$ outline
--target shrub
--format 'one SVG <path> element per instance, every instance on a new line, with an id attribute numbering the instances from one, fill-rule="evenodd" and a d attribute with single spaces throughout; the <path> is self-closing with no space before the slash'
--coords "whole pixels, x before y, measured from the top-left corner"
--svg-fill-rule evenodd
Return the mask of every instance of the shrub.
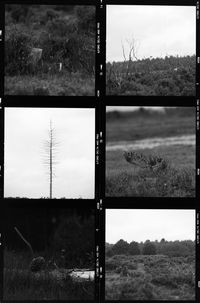
<path id="1" fill-rule="evenodd" d="M 145 168 L 159 172 L 157 171 L 160 171 L 165 170 L 169 168 L 169 163 L 167 160 L 160 156 L 152 154 L 148 154 L 146 155 L 143 153 L 141 153 L 133 151 L 125 151 L 123 154 L 127 162 L 128 162 L 134 165 L 138 166 L 142 168 Z"/>
<path id="2" fill-rule="evenodd" d="M 11 8 L 11 16 L 12 18 L 16 23 L 25 22 L 27 14 L 29 10 L 29 6 L 27 5 L 13 5 Z"/>
<path id="3" fill-rule="evenodd" d="M 75 8 L 75 12 L 78 18 L 79 22 L 79 29 L 80 31 L 89 32 L 95 32 L 95 26 L 96 22 L 95 17 L 95 7 L 93 6 L 76 6 Z"/>
<path id="4" fill-rule="evenodd" d="M 14 26 L 10 26 L 12 27 L 7 28 L 6 32 L 5 43 L 5 74 L 11 75 L 22 74 L 26 72 L 27 70 L 28 57 L 31 49 L 33 45 L 33 42 L 30 34 L 27 34 L 27 33 L 20 30 L 21 29 Z"/>

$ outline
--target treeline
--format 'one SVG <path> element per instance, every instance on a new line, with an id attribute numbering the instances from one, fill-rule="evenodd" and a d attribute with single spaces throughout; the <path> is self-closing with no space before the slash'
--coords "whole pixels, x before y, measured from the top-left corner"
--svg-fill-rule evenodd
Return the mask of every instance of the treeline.
<path id="1" fill-rule="evenodd" d="M 90 74 L 94 74 L 95 62 L 95 6 L 76 6 L 68 5 L 64 6 L 54 5 L 6 5 L 5 16 L 5 75 L 19 75 L 27 73 L 28 56 L 31 48 L 42 48 L 43 51 L 42 56 L 43 60 L 42 73 L 51 71 L 54 73 L 53 64 L 60 62 L 70 71 L 76 72 L 81 70 Z"/>
<path id="2" fill-rule="evenodd" d="M 107 94 L 113 95 L 159 95 L 163 96 L 167 95 L 184 96 L 195 96 L 195 85 L 196 63 L 196 56 L 192 56 L 188 56 L 182 57 L 176 56 L 167 56 L 164 58 L 149 58 L 136 61 L 126 62 L 108 62 L 106 66 L 107 74 Z"/>
<path id="3" fill-rule="evenodd" d="M 176 56 L 166 56 L 163 58 L 147 58 L 135 61 L 129 62 L 126 61 L 116 62 L 115 61 L 111 63 L 109 61 L 107 64 L 107 69 L 111 68 L 111 67 L 115 68 L 116 71 L 120 73 L 126 73 L 127 71 L 127 64 L 129 64 L 129 72 L 146 72 L 144 73 L 155 71 L 166 71 L 171 69 L 175 69 L 188 68 L 194 71 L 195 69 L 196 61 L 196 57 L 195 55 L 191 56 L 186 56 L 182 57 Z"/>
<path id="4" fill-rule="evenodd" d="M 109 257 L 116 255 L 154 255 L 158 254 L 162 255 L 166 255 L 170 257 L 183 257 L 193 255 L 195 254 L 195 242 L 191 240 L 178 241 L 165 241 L 167 240 L 163 239 L 160 241 L 153 241 L 147 240 L 144 242 L 140 242 L 140 243 L 133 241 L 129 243 L 121 239 L 113 245 L 108 243 L 106 243 L 106 256 Z"/>
<path id="5" fill-rule="evenodd" d="M 106 120 L 108 121 L 118 119 L 125 119 L 125 120 L 130 118 L 145 117 L 154 119 L 157 117 L 162 117 L 164 118 L 168 116 L 170 117 L 174 116 L 174 118 L 182 117 L 186 117 L 190 116 L 194 117 L 195 113 L 195 108 L 193 107 L 179 107 L 169 108 L 165 107 L 162 111 L 154 110 L 150 108 L 139 107 L 138 109 L 131 111 L 130 110 L 124 111 L 120 111 L 116 110 L 112 111 L 108 111 L 106 114 Z"/>

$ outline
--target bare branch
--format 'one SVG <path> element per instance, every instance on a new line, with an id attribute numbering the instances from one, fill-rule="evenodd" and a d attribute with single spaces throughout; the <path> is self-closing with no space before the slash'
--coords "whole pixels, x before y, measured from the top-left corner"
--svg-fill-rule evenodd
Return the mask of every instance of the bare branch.
<path id="1" fill-rule="evenodd" d="M 124 60 L 125 62 L 126 60 L 126 58 L 124 46 L 121 40 L 123 54 Z"/>

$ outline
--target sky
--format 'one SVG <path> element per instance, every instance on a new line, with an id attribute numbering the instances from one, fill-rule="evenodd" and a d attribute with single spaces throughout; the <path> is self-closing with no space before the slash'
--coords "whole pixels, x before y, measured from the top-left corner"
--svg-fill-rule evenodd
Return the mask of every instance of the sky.
<path id="1" fill-rule="evenodd" d="M 148 240 L 152 241 L 157 240 L 159 241 L 163 238 L 168 241 L 183 240 L 195 240 L 195 210 L 170 210 L 166 209 L 162 210 L 154 209 L 155 210 L 147 209 L 106 209 L 106 242 L 111 244 L 115 244 L 118 240 L 122 239 L 130 243 L 131 241 L 142 242 Z"/>
<path id="2" fill-rule="evenodd" d="M 134 111 L 139 109 L 141 107 L 137 106 L 106 106 L 106 112 L 115 111 L 124 111 L 122 112 L 130 111 Z M 152 107 L 148 106 L 146 107 L 142 107 L 146 109 L 150 109 L 152 110 L 164 112 L 165 108 L 166 107 L 156 107 L 158 106 Z"/>
<path id="3" fill-rule="evenodd" d="M 44 158 L 45 154 L 44 145 L 45 140 L 48 140 L 48 132 L 51 119 L 55 132 L 55 136 L 58 143 L 56 151 L 56 161 L 59 163 L 55 165 L 55 176 L 53 180 L 53 197 L 59 198 L 63 197 L 68 198 L 94 198 L 95 174 L 95 109 L 53 108 L 5 108 L 5 134 L 4 163 L 5 167 L 4 180 L 4 197 L 20 197 L 37 198 L 49 196 L 49 189 L 48 168 L 44 163 Z"/>
<path id="4" fill-rule="evenodd" d="M 130 48 L 129 42 L 134 39 L 137 52 L 137 59 L 148 58 L 164 57 L 167 55 L 179 56 L 192 55 L 196 54 L 196 6 L 177 6 L 133 5 L 107 5 L 107 20 L 106 49 L 107 47 L 106 58 L 106 62 L 120 61 L 124 61 L 122 47 L 122 43 L 124 46 L 126 57 Z"/>

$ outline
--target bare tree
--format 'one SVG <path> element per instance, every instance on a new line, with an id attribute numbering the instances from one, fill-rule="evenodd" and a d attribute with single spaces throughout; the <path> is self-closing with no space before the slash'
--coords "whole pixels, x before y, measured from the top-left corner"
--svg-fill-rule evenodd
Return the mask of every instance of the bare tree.
<path id="1" fill-rule="evenodd" d="M 123 42 L 122 45 L 122 49 L 124 61 L 126 64 L 126 77 L 127 77 L 131 70 L 132 63 L 135 59 L 136 61 L 138 60 L 137 56 L 138 46 L 135 39 L 133 38 L 130 40 L 126 39 L 126 43 L 128 44 L 128 56 L 127 58 L 125 48 Z"/>
<path id="2" fill-rule="evenodd" d="M 133 66 L 133 61 L 137 61 L 138 59 L 137 54 L 139 45 L 136 40 L 133 37 L 131 40 L 127 39 L 125 40 L 126 44 L 121 41 L 122 46 L 122 50 L 123 54 L 124 62 L 122 65 L 114 62 L 111 64 L 107 65 L 107 72 L 106 70 L 107 76 L 107 85 L 108 93 L 112 93 L 113 89 L 115 92 L 122 87 L 124 80 L 129 81 L 132 79 L 132 71 L 134 64 Z M 124 65 L 125 67 L 125 72 L 124 69 Z M 135 70 L 136 72 L 136 67 Z"/>
<path id="3" fill-rule="evenodd" d="M 47 168 L 49 179 L 49 198 L 52 199 L 53 191 L 53 179 L 55 176 L 55 167 L 57 163 L 56 158 L 58 142 L 56 140 L 55 127 L 54 129 L 53 124 L 51 120 L 50 119 L 50 124 L 48 132 L 48 138 L 44 143 L 44 153 L 45 151 L 44 158 L 44 163 Z"/>

